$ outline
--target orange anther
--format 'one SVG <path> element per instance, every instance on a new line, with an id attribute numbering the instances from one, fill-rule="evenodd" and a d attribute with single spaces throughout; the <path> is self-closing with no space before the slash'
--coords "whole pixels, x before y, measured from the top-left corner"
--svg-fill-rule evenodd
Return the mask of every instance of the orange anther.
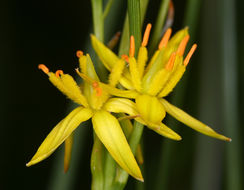
<path id="1" fill-rule="evenodd" d="M 149 22 L 149 25 L 148 23 L 144 33 L 143 40 L 141 46 L 145 47 L 148 43 L 150 32 L 152 26 Z"/>
<path id="2" fill-rule="evenodd" d="M 96 91 L 96 96 L 101 96 L 102 94 L 102 90 L 99 86 L 98 82 L 93 82 L 92 85 L 93 87 Z"/>
<path id="3" fill-rule="evenodd" d="M 186 35 L 180 43 L 180 44 L 177 50 L 177 54 L 181 56 L 183 56 L 185 49 L 190 37 L 189 35 Z"/>
<path id="4" fill-rule="evenodd" d="M 79 58 L 83 56 L 83 52 L 80 50 L 79 49 L 76 53 L 76 56 Z"/>
<path id="5" fill-rule="evenodd" d="M 58 77 L 63 74 L 63 71 L 61 70 L 57 70 L 55 73 L 56 76 Z"/>
<path id="6" fill-rule="evenodd" d="M 49 73 L 49 69 L 43 64 L 39 64 L 38 67 L 38 69 L 41 69 L 44 73 L 48 74 Z"/>
<path id="7" fill-rule="evenodd" d="M 176 54 L 177 53 L 173 52 L 170 57 L 168 62 L 165 67 L 165 69 L 171 71 L 173 68 L 176 56 Z"/>
<path id="8" fill-rule="evenodd" d="M 134 57 L 135 51 L 135 41 L 134 36 L 131 36 L 130 39 L 130 44 L 129 55 L 130 57 Z"/>
<path id="9" fill-rule="evenodd" d="M 121 58 L 127 62 L 128 64 L 129 62 L 129 57 L 127 55 L 123 54 L 122 56 L 121 54 Z"/>
<path id="10" fill-rule="evenodd" d="M 165 33 L 160 42 L 158 48 L 159 50 L 163 48 L 164 46 L 165 48 L 167 44 L 172 32 L 172 29 L 170 28 L 168 28 Z"/>
<path id="11" fill-rule="evenodd" d="M 194 44 L 191 48 L 184 60 L 183 62 L 184 66 L 187 66 L 191 58 L 197 47 L 197 44 Z"/>

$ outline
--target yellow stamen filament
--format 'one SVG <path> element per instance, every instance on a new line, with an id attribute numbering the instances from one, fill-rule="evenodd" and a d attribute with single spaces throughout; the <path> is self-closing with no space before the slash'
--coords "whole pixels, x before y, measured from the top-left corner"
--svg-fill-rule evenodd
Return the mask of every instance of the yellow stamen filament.
<path id="1" fill-rule="evenodd" d="M 126 55 L 124 54 L 120 57 L 127 62 L 128 64 L 129 62 L 129 57 Z"/>
<path id="2" fill-rule="evenodd" d="M 56 76 L 58 77 L 63 74 L 63 71 L 61 70 L 57 70 L 55 73 Z"/>
<path id="3" fill-rule="evenodd" d="M 166 63 L 165 69 L 171 71 L 173 68 L 176 56 L 176 55 L 175 51 L 174 53 L 172 53 L 167 64 Z"/>
<path id="4" fill-rule="evenodd" d="M 158 47 L 159 50 L 163 48 L 164 46 L 165 48 L 167 44 L 172 32 L 172 29 L 170 28 L 168 28 L 161 40 Z"/>
<path id="5" fill-rule="evenodd" d="M 75 69 L 78 75 L 84 80 L 91 84 L 95 81 L 83 73 L 79 72 L 79 69 L 77 68 Z"/>
<path id="6" fill-rule="evenodd" d="M 149 23 L 149 25 L 148 23 L 144 33 L 143 40 L 141 46 L 145 47 L 146 46 L 147 46 L 149 38 L 152 25 Z"/>
<path id="7" fill-rule="evenodd" d="M 41 69 L 44 73 L 48 74 L 49 73 L 49 69 L 43 64 L 39 64 L 38 67 L 38 69 Z"/>
<path id="8" fill-rule="evenodd" d="M 135 41 L 134 36 L 131 36 L 130 39 L 130 44 L 129 55 L 130 57 L 134 57 L 135 53 Z"/>
<path id="9" fill-rule="evenodd" d="M 138 117 L 140 117 L 140 115 L 134 115 L 132 116 L 128 116 L 120 117 L 119 116 L 118 121 L 126 120 L 125 119 L 129 120 L 134 119 Z"/>
<path id="10" fill-rule="evenodd" d="M 185 49 L 190 37 L 189 35 L 186 35 L 180 43 L 180 44 L 177 50 L 177 53 L 179 56 L 183 56 Z"/>
<path id="11" fill-rule="evenodd" d="M 96 91 L 96 96 L 101 96 L 102 94 L 102 90 L 99 86 L 98 82 L 93 82 L 92 85 L 93 87 Z"/>
<path id="12" fill-rule="evenodd" d="M 79 49 L 76 53 L 76 56 L 79 58 L 83 56 L 83 52 L 80 50 Z"/>
<path id="13" fill-rule="evenodd" d="M 184 60 L 183 64 L 185 65 L 183 66 L 187 66 L 191 58 L 197 47 L 197 44 L 194 44 L 192 47 Z"/>

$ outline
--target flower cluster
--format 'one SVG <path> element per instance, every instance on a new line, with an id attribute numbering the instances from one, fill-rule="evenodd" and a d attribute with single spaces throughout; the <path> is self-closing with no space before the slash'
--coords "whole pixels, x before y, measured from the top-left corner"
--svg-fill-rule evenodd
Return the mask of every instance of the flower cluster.
<path id="1" fill-rule="evenodd" d="M 179 81 L 184 73 L 191 57 L 197 46 L 194 44 L 185 58 L 183 56 L 189 38 L 188 29 L 186 28 L 178 32 L 170 39 L 171 29 L 168 29 L 159 44 L 158 49 L 148 63 L 148 55 L 146 46 L 148 42 L 151 26 L 149 23 L 146 28 L 141 46 L 136 59 L 134 55 L 135 51 L 134 36 L 130 37 L 130 48 L 129 55 L 122 55 L 121 58 L 116 55 L 93 35 L 91 37 L 93 47 L 104 66 L 110 71 L 108 84 L 102 83 L 99 79 L 96 73 L 91 59 L 89 54 L 85 55 L 80 51 L 77 52 L 81 69 L 76 69 L 77 74 L 84 80 L 83 85 L 78 85 L 70 75 L 65 74 L 60 69 L 54 73 L 50 71 L 45 65 L 39 65 L 39 68 L 48 75 L 50 82 L 69 98 L 80 105 L 55 126 L 43 142 L 27 166 L 30 166 L 39 162 L 51 155 L 64 141 L 68 148 L 72 141 L 72 133 L 82 122 L 91 119 L 95 133 L 107 149 L 116 162 L 126 171 L 136 179 L 144 181 L 139 167 L 130 148 L 117 118 L 110 113 L 124 113 L 128 115 L 127 119 L 132 118 L 145 125 L 159 134 L 174 140 L 182 140 L 178 134 L 161 122 L 167 113 L 188 126 L 206 135 L 223 140 L 231 141 L 231 139 L 217 133 L 209 127 L 168 102 L 165 98 L 173 89 Z M 122 88 L 116 88 L 119 83 Z"/>

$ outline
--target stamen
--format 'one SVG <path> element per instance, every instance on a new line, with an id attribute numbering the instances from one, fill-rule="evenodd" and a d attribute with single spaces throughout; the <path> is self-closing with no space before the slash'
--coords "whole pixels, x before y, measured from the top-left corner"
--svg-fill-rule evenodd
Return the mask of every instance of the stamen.
<path id="1" fill-rule="evenodd" d="M 121 54 L 121 58 L 127 62 L 128 64 L 129 62 L 129 57 L 127 55 L 123 54 L 122 56 Z"/>
<path id="2" fill-rule="evenodd" d="M 131 36 L 130 39 L 130 44 L 129 55 L 130 57 L 134 57 L 135 53 L 135 43 L 134 36 Z"/>
<path id="3" fill-rule="evenodd" d="M 96 96 L 101 96 L 102 94 L 102 90 L 99 86 L 98 82 L 93 82 L 92 85 L 93 87 L 96 91 Z"/>
<path id="4" fill-rule="evenodd" d="M 186 66 L 187 66 L 193 54 L 197 47 L 197 44 L 194 44 L 185 58 L 183 63 L 185 67 Z"/>
<path id="5" fill-rule="evenodd" d="M 91 84 L 95 81 L 83 73 L 80 72 L 78 68 L 77 68 L 75 69 L 78 75 L 84 80 Z"/>
<path id="6" fill-rule="evenodd" d="M 164 46 L 165 48 L 167 44 L 172 32 L 172 29 L 170 28 L 168 28 L 161 40 L 158 47 L 159 50 L 163 48 Z"/>
<path id="7" fill-rule="evenodd" d="M 150 34 L 150 31 L 152 26 L 149 22 L 149 25 L 148 23 L 144 33 L 143 40 L 141 46 L 145 47 L 146 46 L 147 46 Z"/>
<path id="8" fill-rule="evenodd" d="M 180 43 L 180 44 L 177 50 L 177 53 L 179 56 L 183 56 L 185 49 L 190 37 L 189 35 L 186 35 Z"/>
<path id="9" fill-rule="evenodd" d="M 83 56 L 83 52 L 80 50 L 79 49 L 76 53 L 76 56 L 79 58 Z"/>
<path id="10" fill-rule="evenodd" d="M 121 121 L 127 119 L 129 120 L 134 119 L 138 117 L 140 117 L 140 115 L 135 115 L 131 116 L 128 116 L 120 117 L 119 116 L 118 121 Z"/>
<path id="11" fill-rule="evenodd" d="M 58 77 L 63 74 L 63 71 L 61 70 L 57 70 L 55 74 L 57 77 Z"/>
<path id="12" fill-rule="evenodd" d="M 39 64 L 38 67 L 38 69 L 41 69 L 44 73 L 48 74 L 49 73 L 49 69 L 43 64 Z"/>
<path id="13" fill-rule="evenodd" d="M 176 56 L 176 54 L 177 53 L 173 52 L 170 57 L 168 62 L 165 67 L 165 69 L 171 71 L 173 68 Z"/>

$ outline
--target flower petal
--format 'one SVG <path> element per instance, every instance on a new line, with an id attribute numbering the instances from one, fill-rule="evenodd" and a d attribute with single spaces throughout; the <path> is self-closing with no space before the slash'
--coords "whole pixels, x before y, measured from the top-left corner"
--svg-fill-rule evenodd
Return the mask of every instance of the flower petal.
<path id="1" fill-rule="evenodd" d="M 94 129 L 97 135 L 102 142 L 108 150 L 109 151 L 111 155 L 122 168 L 132 176 L 137 179 L 143 181 L 143 178 L 139 167 L 133 155 L 121 128 L 117 119 L 106 111 L 100 110 L 102 111 L 97 111 L 92 118 L 92 121 Z"/>
<path id="2" fill-rule="evenodd" d="M 167 113 L 168 113 L 172 116 L 186 125 L 199 132 L 212 137 L 223 140 L 227 141 L 231 141 L 231 139 L 215 132 L 215 131 L 208 126 L 199 121 L 186 113 L 180 109 L 175 106 L 171 104 L 167 101 L 165 99 L 161 99 L 161 101 Z"/>
<path id="3" fill-rule="evenodd" d="M 88 107 L 88 103 L 86 99 L 83 94 L 82 94 L 80 89 L 76 82 L 74 80 L 70 75 L 66 74 L 62 74 L 61 77 L 57 77 L 54 73 L 51 72 L 47 75 L 49 75 L 49 79 L 51 83 L 55 86 L 64 94 L 69 98 L 75 102 L 79 104 L 85 106 L 83 107 Z"/>
<path id="4" fill-rule="evenodd" d="M 164 117 L 165 117 L 166 113 L 164 108 L 160 101 L 159 102 L 158 98 L 144 94 L 143 95 L 139 95 L 136 99 L 136 106 L 139 113 L 143 120 L 147 123 L 160 124 Z"/>
<path id="5" fill-rule="evenodd" d="M 115 64 L 116 63 L 119 61 L 119 57 L 115 54 L 101 42 L 93 35 L 91 35 L 91 39 L 92 45 L 96 53 L 102 62 L 105 67 L 110 71 L 111 71 Z"/>
<path id="6" fill-rule="evenodd" d="M 68 170 L 70 165 L 71 155 L 73 143 L 73 137 L 74 139 L 73 134 L 73 132 L 65 141 L 65 145 L 64 160 L 64 172 L 66 173 Z"/>
<path id="7" fill-rule="evenodd" d="M 87 108 L 77 107 L 79 108 L 74 109 L 69 115 L 56 125 L 43 142 L 38 149 L 36 153 L 31 160 L 31 161 L 26 164 L 26 166 L 30 166 L 35 164 L 43 160 L 53 153 L 58 147 L 58 146 L 64 142 L 79 125 L 80 123 L 89 119 L 92 115 L 93 114 L 91 110 Z"/>
<path id="8" fill-rule="evenodd" d="M 134 102 L 130 100 L 122 98 L 110 98 L 106 103 L 103 108 L 110 112 L 119 113 L 126 113 L 133 116 L 134 115 L 138 115 L 138 112 L 136 110 L 136 106 Z"/>
<path id="9" fill-rule="evenodd" d="M 148 124 L 148 127 L 156 132 L 161 135 L 170 139 L 178 141 L 182 139 L 178 134 L 171 129 L 166 126 L 165 124 L 161 123 L 158 125 L 152 124 Z"/>

